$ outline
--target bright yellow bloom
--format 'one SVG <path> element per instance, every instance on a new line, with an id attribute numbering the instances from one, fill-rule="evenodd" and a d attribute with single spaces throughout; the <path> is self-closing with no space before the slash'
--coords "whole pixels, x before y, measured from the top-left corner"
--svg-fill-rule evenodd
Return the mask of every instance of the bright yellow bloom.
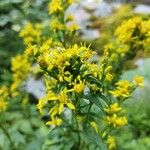
<path id="1" fill-rule="evenodd" d="M 22 37 L 25 45 L 26 44 L 27 45 L 32 43 L 33 42 L 38 42 L 40 39 L 41 33 L 42 35 L 41 31 L 42 25 L 41 24 L 37 24 L 33 25 L 31 23 L 27 23 L 24 27 L 20 32 L 19 34 L 21 38 Z"/>
<path id="2" fill-rule="evenodd" d="M 44 113 L 43 109 L 44 107 L 47 103 L 48 102 L 44 99 L 43 98 L 39 99 L 37 106 L 38 109 L 41 114 L 45 114 Z"/>
<path id="3" fill-rule="evenodd" d="M 78 25 L 75 23 L 71 23 L 71 24 L 67 26 L 67 30 L 72 33 L 80 29 L 79 25 Z"/>
<path id="4" fill-rule="evenodd" d="M 60 103 L 59 106 L 59 114 L 62 112 L 64 105 L 69 106 L 67 107 L 73 110 L 75 109 L 75 107 L 72 102 L 70 102 L 68 97 L 66 93 L 68 91 L 63 91 L 59 94 L 58 99 Z"/>
<path id="5" fill-rule="evenodd" d="M 73 0 L 67 0 L 68 5 L 69 4 L 71 4 L 75 1 Z"/>
<path id="6" fill-rule="evenodd" d="M 117 88 L 127 88 L 131 87 L 131 83 L 130 85 L 129 81 L 126 80 L 122 80 L 118 82 L 114 85 L 117 85 Z"/>
<path id="7" fill-rule="evenodd" d="M 107 73 L 106 76 L 106 80 L 111 81 L 112 81 L 113 77 L 113 75 L 109 73 Z"/>
<path id="8" fill-rule="evenodd" d="M 115 104 L 112 104 L 108 107 L 110 108 L 105 109 L 107 108 L 103 109 L 108 113 L 115 113 L 123 109 L 118 105 L 120 104 L 117 103 L 113 103 Z"/>
<path id="9" fill-rule="evenodd" d="M 25 50 L 25 54 L 28 56 L 32 56 L 32 55 L 37 53 L 38 50 L 36 45 L 31 45 L 31 43 L 30 43 Z"/>
<path id="10" fill-rule="evenodd" d="M 117 84 L 116 90 L 110 91 L 108 92 L 110 93 L 115 97 L 120 98 L 118 97 L 122 97 L 126 98 L 130 96 L 130 89 L 132 86 L 131 82 L 130 84 L 129 81 L 125 80 L 122 80 L 116 83 L 116 86 Z"/>
<path id="11" fill-rule="evenodd" d="M 126 98 L 130 96 L 130 93 L 128 89 L 124 88 L 119 88 L 121 89 L 117 89 L 113 91 L 109 91 L 109 93 L 110 93 L 115 97 L 117 98 L 122 97 Z"/>
<path id="12" fill-rule="evenodd" d="M 107 138 L 106 144 L 107 143 L 108 144 L 108 148 L 109 150 L 113 150 L 117 148 L 116 147 L 115 138 L 114 137 L 109 135 Z"/>
<path id="13" fill-rule="evenodd" d="M 85 87 L 84 83 L 80 82 L 80 83 L 74 85 L 74 91 L 78 93 L 79 93 L 83 92 Z"/>
<path id="14" fill-rule="evenodd" d="M 25 56 L 27 55 L 17 55 L 17 56 L 12 58 L 11 63 L 11 69 L 13 72 L 13 83 L 11 85 L 10 89 L 12 93 L 12 95 L 16 96 L 18 94 L 17 90 L 19 89 L 19 86 L 21 86 L 22 81 L 26 80 L 28 76 L 31 69 L 31 65 L 27 57 Z"/>
<path id="15" fill-rule="evenodd" d="M 90 124 L 95 130 L 98 134 L 98 127 L 95 121 L 92 121 Z"/>
<path id="16" fill-rule="evenodd" d="M 127 124 L 127 120 L 125 116 L 123 117 L 119 117 L 115 114 L 112 115 L 114 116 L 107 116 L 106 119 L 108 123 L 109 124 L 115 126 L 113 127 L 118 127 L 116 126 L 121 127 Z"/>
<path id="17" fill-rule="evenodd" d="M 143 88 L 144 86 L 144 77 L 140 76 L 136 76 L 133 78 L 133 82 L 135 85 Z"/>
<path id="18" fill-rule="evenodd" d="M 46 125 L 52 125 L 55 126 L 53 127 L 58 126 L 62 124 L 62 119 L 60 118 L 52 118 L 52 120 L 47 122 Z"/>
<path id="19" fill-rule="evenodd" d="M 48 10 L 49 8 L 49 14 L 56 13 L 62 11 L 63 9 L 62 5 L 61 0 L 52 0 L 49 4 Z"/>
<path id="20" fill-rule="evenodd" d="M 56 18 L 54 19 L 52 19 L 50 23 L 50 29 L 54 31 L 54 32 L 62 30 L 66 29 L 65 28 L 65 26 Z"/>
<path id="21" fill-rule="evenodd" d="M 3 111 L 5 111 L 7 108 L 8 103 L 5 101 L 0 99 L 0 112 Z"/>
<path id="22" fill-rule="evenodd" d="M 67 94 L 67 90 L 65 90 L 67 89 L 63 90 L 60 94 L 56 96 L 54 93 L 50 92 L 47 93 L 45 97 L 41 98 L 37 106 L 40 111 L 41 112 L 42 112 L 42 108 L 46 105 L 48 101 L 57 101 L 59 102 L 58 105 L 53 107 L 50 111 L 50 114 L 51 112 L 54 117 L 57 113 L 60 114 L 62 113 L 64 106 L 66 106 L 72 110 L 76 109 L 75 108 L 75 107 L 71 101 L 69 99 Z"/>

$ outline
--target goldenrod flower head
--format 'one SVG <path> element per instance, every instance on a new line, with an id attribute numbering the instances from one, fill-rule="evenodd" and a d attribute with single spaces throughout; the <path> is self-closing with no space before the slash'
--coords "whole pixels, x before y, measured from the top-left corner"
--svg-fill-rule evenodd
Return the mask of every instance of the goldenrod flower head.
<path id="1" fill-rule="evenodd" d="M 67 2 L 69 5 L 73 3 L 75 1 L 73 0 L 67 0 Z"/>
<path id="2" fill-rule="evenodd" d="M 27 23 L 24 27 L 20 32 L 19 34 L 21 38 L 22 37 L 25 45 L 26 44 L 27 45 L 32 43 L 33 42 L 38 42 L 42 33 L 41 34 L 42 25 L 40 24 L 36 24 L 32 25 L 31 23 Z"/>
<path id="3" fill-rule="evenodd" d="M 111 81 L 112 81 L 113 77 L 113 75 L 109 73 L 107 73 L 106 76 L 106 80 Z"/>
<path id="4" fill-rule="evenodd" d="M 74 85 L 74 91 L 78 93 L 79 93 L 83 92 L 85 87 L 84 83 L 80 82 L 80 83 Z"/>
<path id="5" fill-rule="evenodd" d="M 138 75 L 134 77 L 133 82 L 135 85 L 143 88 L 144 86 L 144 77 L 140 76 L 138 76 Z"/>
<path id="6" fill-rule="evenodd" d="M 74 17 L 73 19 L 73 16 L 70 14 L 66 16 L 66 21 L 73 21 Z"/>
<path id="7" fill-rule="evenodd" d="M 48 8 L 49 10 L 49 14 L 51 14 L 59 12 L 63 10 L 62 4 L 61 0 L 52 0 L 49 4 Z"/>
<path id="8" fill-rule="evenodd" d="M 117 98 L 122 97 L 126 98 L 130 96 L 130 93 L 128 89 L 126 88 L 121 88 L 117 89 L 113 91 L 109 91 L 109 93 L 110 93 L 115 97 Z"/>
<path id="9" fill-rule="evenodd" d="M 30 56 L 31 56 L 37 53 L 38 50 L 36 45 L 33 45 L 30 43 L 25 50 L 25 55 Z"/>
<path id="10" fill-rule="evenodd" d="M 72 23 L 67 26 L 67 30 L 71 33 L 73 33 L 78 30 L 80 29 L 79 25 L 76 24 L 76 23 Z"/>
<path id="11" fill-rule="evenodd" d="M 114 137 L 109 135 L 107 138 L 106 144 L 107 143 L 108 144 L 108 148 L 109 150 L 113 150 L 116 149 L 116 145 L 115 138 Z"/>
<path id="12" fill-rule="evenodd" d="M 112 90 L 108 92 L 110 93 L 115 97 L 122 97 L 126 98 L 130 96 L 130 89 L 132 86 L 131 82 L 130 84 L 129 81 L 125 80 L 122 80 L 118 82 L 117 81 L 116 86 L 117 86 L 115 90 Z"/>
<path id="13" fill-rule="evenodd" d="M 70 101 L 68 97 L 67 92 L 65 89 L 64 91 L 63 91 L 58 95 L 58 99 L 60 103 L 59 106 L 59 115 L 62 111 L 65 104 L 68 108 L 69 108 L 73 110 L 75 109 L 75 107 L 71 101 Z"/>
<path id="14" fill-rule="evenodd" d="M 5 111 L 7 108 L 8 103 L 5 101 L 0 99 L 0 112 L 3 111 Z"/>
<path id="15" fill-rule="evenodd" d="M 106 119 L 108 123 L 109 124 L 114 126 L 115 127 L 121 127 L 127 124 L 127 120 L 125 116 L 121 117 L 118 117 L 117 114 L 113 114 L 113 116 L 107 116 Z"/>
<path id="16" fill-rule="evenodd" d="M 50 29 L 54 31 L 54 32 L 64 30 L 65 28 L 65 26 L 56 18 L 54 19 L 52 19 L 50 23 Z"/>
<path id="17" fill-rule="evenodd" d="M 99 129 L 98 131 L 98 127 L 95 121 L 92 121 L 90 124 L 95 130 L 98 134 Z"/>
<path id="18" fill-rule="evenodd" d="M 62 119 L 60 118 L 52 118 L 52 120 L 47 122 L 46 125 L 52 125 L 55 126 L 53 127 L 58 126 L 62 124 Z"/>
<path id="19" fill-rule="evenodd" d="M 125 80 L 122 80 L 118 82 L 114 85 L 117 85 L 118 90 L 120 88 L 128 88 L 132 86 L 130 82 L 129 84 L 129 81 Z"/>
<path id="20" fill-rule="evenodd" d="M 118 105 L 120 104 L 116 103 L 113 103 L 115 104 L 111 104 L 108 108 L 103 109 L 108 113 L 115 113 L 123 109 Z"/>

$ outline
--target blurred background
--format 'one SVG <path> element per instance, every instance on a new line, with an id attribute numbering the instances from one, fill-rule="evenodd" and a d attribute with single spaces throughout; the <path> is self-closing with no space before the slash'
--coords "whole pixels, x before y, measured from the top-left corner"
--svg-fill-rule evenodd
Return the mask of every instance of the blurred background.
<path id="1" fill-rule="evenodd" d="M 73 41 L 78 43 L 83 42 L 91 44 L 92 49 L 96 50 L 99 55 L 101 55 L 101 51 L 104 47 L 104 45 L 109 43 L 112 40 L 113 34 L 117 26 L 121 24 L 122 21 L 137 15 L 149 19 L 150 17 L 150 0 L 82 0 L 75 2 L 66 12 L 73 15 L 77 24 L 80 26 L 79 36 Z M 33 23 L 40 22 L 47 22 L 49 19 L 47 8 L 49 0 L 0 0 L 0 85 L 9 84 L 11 77 L 11 71 L 10 66 L 11 58 L 17 54 L 22 53 L 24 46 L 22 40 L 19 36 L 19 31 L 28 20 Z M 134 97 L 125 102 L 125 108 L 127 112 L 129 124 L 127 126 L 117 133 L 118 137 L 118 144 L 119 150 L 150 150 L 150 98 L 149 94 L 150 90 L 150 68 L 149 70 L 150 62 L 149 53 L 141 53 L 137 58 L 132 61 L 128 62 L 123 74 L 123 78 L 130 80 L 134 75 L 138 74 L 144 76 L 145 80 L 145 86 L 143 90 L 137 90 L 133 93 Z M 9 127 L 13 134 L 12 135 L 15 139 L 16 144 L 20 145 L 24 142 L 27 150 L 40 150 L 47 138 L 48 129 L 39 120 L 38 114 L 34 106 L 29 109 L 30 116 L 26 117 L 25 116 L 16 112 L 7 115 L 11 123 L 16 121 L 15 126 Z M 40 81 L 30 79 L 28 86 L 28 90 L 33 98 L 39 98 L 42 94 L 40 89 L 44 88 Z M 0 147 L 3 150 L 4 144 L 7 148 L 7 142 L 5 141 L 5 137 L 0 131 Z M 37 137 L 40 133 L 41 137 Z M 49 145 L 48 141 L 45 145 Z"/>

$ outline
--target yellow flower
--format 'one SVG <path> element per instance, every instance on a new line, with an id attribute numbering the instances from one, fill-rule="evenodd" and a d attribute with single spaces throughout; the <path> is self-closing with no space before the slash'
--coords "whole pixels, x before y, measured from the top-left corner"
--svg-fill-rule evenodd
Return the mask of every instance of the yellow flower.
<path id="1" fill-rule="evenodd" d="M 72 102 L 70 102 L 68 97 L 66 93 L 67 91 L 65 91 L 65 90 L 61 92 L 58 97 L 59 103 L 60 101 L 59 108 L 59 114 L 62 112 L 64 105 L 69 106 L 67 107 L 73 110 L 75 109 L 75 107 Z"/>
<path id="2" fill-rule="evenodd" d="M 0 112 L 3 111 L 5 111 L 7 108 L 8 103 L 6 101 L 2 100 L 0 100 Z"/>
<path id="3" fill-rule="evenodd" d="M 61 0 L 52 0 L 49 4 L 48 10 L 49 8 L 49 14 L 56 13 L 62 11 L 63 9 L 61 2 Z"/>
<path id="4" fill-rule="evenodd" d="M 75 24 L 77 23 L 73 23 L 67 26 L 67 30 L 72 33 L 78 30 L 79 29 L 80 29 L 79 25 Z"/>
<path id="5" fill-rule="evenodd" d="M 130 96 L 130 89 L 132 86 L 131 82 L 130 84 L 129 81 L 125 80 L 122 80 L 116 83 L 116 86 L 117 84 L 116 90 L 110 91 L 108 92 L 111 93 L 114 97 L 118 97 L 116 98 L 121 97 L 122 97 L 126 98 Z"/>
<path id="6" fill-rule="evenodd" d="M 39 99 L 37 106 L 38 109 L 41 114 L 45 114 L 44 113 L 43 109 L 44 107 L 47 103 L 47 102 L 44 98 L 40 98 L 42 99 Z"/>
<path id="7" fill-rule="evenodd" d="M 30 43 L 25 50 L 25 54 L 28 56 L 32 56 L 32 55 L 37 53 L 38 50 L 36 45 L 31 45 L 31 43 Z"/>
<path id="8" fill-rule="evenodd" d="M 32 43 L 33 42 L 38 42 L 42 33 L 41 32 L 42 25 L 41 24 L 37 24 L 33 25 L 31 23 L 27 23 L 24 27 L 20 32 L 19 34 L 21 38 L 22 37 L 24 41 L 24 45 L 25 43 L 27 45 Z"/>
<path id="9" fill-rule="evenodd" d="M 131 83 L 130 85 L 129 81 L 125 80 L 122 80 L 118 82 L 114 85 L 117 85 L 118 88 L 127 88 L 131 87 Z"/>
<path id="10" fill-rule="evenodd" d="M 130 93 L 128 89 L 124 88 L 119 88 L 121 89 L 117 89 L 113 91 L 109 91 L 109 93 L 111 93 L 114 97 L 118 98 L 119 97 L 125 97 L 126 98 L 130 96 Z"/>
<path id="11" fill-rule="evenodd" d="M 138 75 L 134 77 L 133 82 L 135 85 L 143 88 L 144 86 L 144 82 L 143 84 L 144 80 L 144 77 L 140 76 L 139 77 Z"/>
<path id="12" fill-rule="evenodd" d="M 68 5 L 69 4 L 71 4 L 75 1 L 73 0 L 67 0 Z"/>
<path id="13" fill-rule="evenodd" d="M 62 119 L 60 118 L 52 118 L 52 120 L 47 122 L 46 125 L 52 125 L 55 126 L 53 127 L 58 126 L 62 124 Z"/>
<path id="14" fill-rule="evenodd" d="M 80 82 L 80 83 L 74 85 L 74 91 L 78 93 L 79 93 L 83 92 L 85 87 L 84 83 Z"/>
<path id="15" fill-rule="evenodd" d="M 95 130 L 98 134 L 98 127 L 95 121 L 92 121 L 90 124 Z"/>
<path id="16" fill-rule="evenodd" d="M 65 28 L 65 26 L 56 18 L 54 19 L 52 19 L 50 23 L 50 29 L 51 29 L 55 32 L 58 30 L 64 30 Z"/>
<path id="17" fill-rule="evenodd" d="M 107 108 L 103 109 L 108 113 L 114 113 L 119 111 L 122 110 L 121 106 L 120 108 L 118 103 L 113 103 L 115 104 L 112 104 L 108 107 L 110 108 L 105 109 Z"/>
<path id="18" fill-rule="evenodd" d="M 106 75 L 106 80 L 111 81 L 112 81 L 113 78 L 112 74 L 108 73 Z"/>
<path id="19" fill-rule="evenodd" d="M 108 144 L 108 148 L 109 150 L 113 150 L 117 148 L 116 147 L 115 138 L 114 137 L 109 135 L 107 138 L 106 144 L 107 143 Z"/>
<path id="20" fill-rule="evenodd" d="M 108 124 L 112 124 L 114 127 L 118 127 L 116 126 L 120 127 L 123 126 L 127 124 L 127 120 L 125 116 L 123 117 L 119 117 L 115 114 L 112 115 L 114 116 L 107 116 L 106 119 L 108 123 Z"/>

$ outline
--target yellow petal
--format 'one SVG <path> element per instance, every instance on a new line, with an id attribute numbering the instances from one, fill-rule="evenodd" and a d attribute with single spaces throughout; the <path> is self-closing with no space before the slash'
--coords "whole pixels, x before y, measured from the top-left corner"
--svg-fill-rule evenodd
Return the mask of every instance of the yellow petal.
<path id="1" fill-rule="evenodd" d="M 64 104 L 60 104 L 59 107 L 59 114 L 61 114 L 63 110 Z"/>
<path id="2" fill-rule="evenodd" d="M 66 104 L 70 109 L 74 110 L 75 108 L 75 107 L 72 103 L 68 103 Z"/>

